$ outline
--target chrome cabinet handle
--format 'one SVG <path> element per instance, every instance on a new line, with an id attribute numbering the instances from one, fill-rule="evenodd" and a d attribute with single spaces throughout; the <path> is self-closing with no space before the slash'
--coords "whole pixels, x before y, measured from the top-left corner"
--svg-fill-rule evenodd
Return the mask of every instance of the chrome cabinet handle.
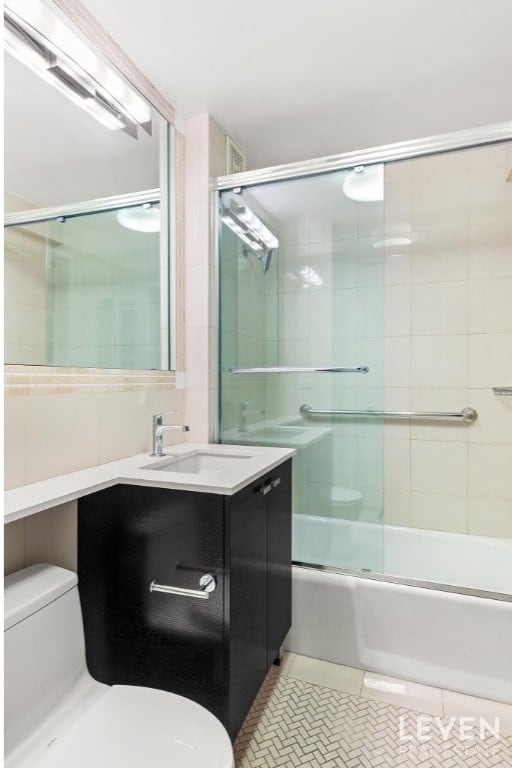
<path id="1" fill-rule="evenodd" d="M 255 491 L 265 496 L 269 493 L 275 488 L 279 486 L 281 482 L 281 478 L 277 478 L 273 480 L 272 479 L 268 480 L 265 484 L 256 488 Z"/>
<path id="2" fill-rule="evenodd" d="M 201 599 L 209 599 L 209 594 L 216 590 L 216 578 L 210 573 L 202 575 L 199 581 L 200 589 L 198 590 L 158 584 L 153 580 L 149 587 L 149 592 L 157 592 Z"/>

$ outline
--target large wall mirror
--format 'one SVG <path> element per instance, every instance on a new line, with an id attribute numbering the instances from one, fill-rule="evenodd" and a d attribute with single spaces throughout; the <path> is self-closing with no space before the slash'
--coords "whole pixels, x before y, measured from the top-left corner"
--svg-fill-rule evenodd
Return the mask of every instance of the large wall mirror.
<path id="1" fill-rule="evenodd" d="M 7 0 L 5 7 L 5 363 L 10 364 L 68 366 L 153 370 L 172 368 L 170 321 L 170 280 L 169 191 L 172 127 L 142 98 L 133 86 L 115 70 L 51 3 L 38 0 Z"/>

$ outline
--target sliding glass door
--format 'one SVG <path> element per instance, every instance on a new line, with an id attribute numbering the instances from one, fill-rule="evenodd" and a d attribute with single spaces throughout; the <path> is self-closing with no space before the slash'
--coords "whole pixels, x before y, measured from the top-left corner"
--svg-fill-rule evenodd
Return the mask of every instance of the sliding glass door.
<path id="1" fill-rule="evenodd" d="M 220 440 L 228 444 L 291 446 L 298 452 L 294 461 L 294 561 L 353 570 L 382 571 L 383 475 L 383 430 L 381 418 L 372 412 L 383 410 L 383 340 L 384 243 L 383 166 L 377 165 L 248 187 L 239 192 L 227 191 L 220 194 L 220 298 L 221 302 L 220 409 Z"/>

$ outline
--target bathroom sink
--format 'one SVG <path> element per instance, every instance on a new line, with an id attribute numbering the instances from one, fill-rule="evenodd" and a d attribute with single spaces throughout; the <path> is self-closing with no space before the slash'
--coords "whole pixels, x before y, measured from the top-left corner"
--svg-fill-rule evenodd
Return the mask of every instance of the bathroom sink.
<path id="1" fill-rule="evenodd" d="M 181 456 L 170 456 L 160 462 L 146 465 L 141 469 L 149 469 L 159 471 L 174 472 L 190 474 L 194 474 L 229 471 L 232 467 L 237 467 L 248 459 L 253 458 L 250 454 L 239 455 L 239 454 L 202 451 L 195 451 Z"/>

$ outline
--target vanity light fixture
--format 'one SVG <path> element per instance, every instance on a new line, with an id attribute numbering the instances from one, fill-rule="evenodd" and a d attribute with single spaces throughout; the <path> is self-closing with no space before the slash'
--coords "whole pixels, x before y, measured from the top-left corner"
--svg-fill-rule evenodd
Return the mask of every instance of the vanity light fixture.
<path id="1" fill-rule="evenodd" d="M 259 260 L 264 274 L 270 269 L 273 251 L 279 247 L 279 240 L 252 210 L 247 205 L 232 200 L 229 210 L 221 214 L 221 221 L 233 231 Z M 243 254 L 248 255 L 247 248 Z"/>
<path id="2" fill-rule="evenodd" d="M 269 250 L 273 250 L 279 247 L 279 241 L 255 213 L 245 205 L 239 205 L 232 202 L 229 212 L 224 214 L 220 219 L 250 247 L 256 251 Z"/>
<path id="3" fill-rule="evenodd" d="M 384 173 L 382 164 L 365 166 L 355 166 L 346 176 L 343 183 L 343 191 L 346 197 L 357 202 L 376 202 L 384 200 Z"/>
<path id="4" fill-rule="evenodd" d="M 4 31 L 5 47 L 7 51 L 41 78 L 59 91 L 110 130 L 122 130 L 136 138 L 138 125 L 151 134 L 151 111 L 145 101 L 120 77 L 97 56 L 91 49 L 39 0 L 7 0 L 4 9 Z"/>
<path id="5" fill-rule="evenodd" d="M 146 203 L 141 206 L 121 209 L 117 212 L 116 218 L 119 224 L 128 229 L 135 231 L 147 233 L 155 233 L 160 231 L 160 208 L 150 203 Z"/>

